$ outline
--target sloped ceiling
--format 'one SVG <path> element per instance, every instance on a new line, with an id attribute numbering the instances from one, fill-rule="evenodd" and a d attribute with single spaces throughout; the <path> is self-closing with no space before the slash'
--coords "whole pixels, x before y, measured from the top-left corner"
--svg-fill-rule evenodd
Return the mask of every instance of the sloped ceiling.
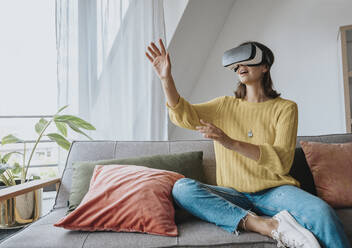
<path id="1" fill-rule="evenodd" d="M 198 80 L 203 67 L 224 25 L 233 5 L 236 0 L 222 0 L 218 1 L 212 0 L 189 0 L 177 26 L 171 38 L 167 49 L 170 54 L 172 68 L 172 72 L 177 90 L 181 96 L 187 99 L 190 95 Z M 175 125 L 169 122 L 169 139 L 172 140 L 172 135 Z"/>

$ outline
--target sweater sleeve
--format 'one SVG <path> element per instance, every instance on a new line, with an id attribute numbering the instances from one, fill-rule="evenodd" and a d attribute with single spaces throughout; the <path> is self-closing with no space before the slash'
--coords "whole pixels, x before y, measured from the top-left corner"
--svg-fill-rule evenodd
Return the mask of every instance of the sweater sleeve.
<path id="1" fill-rule="evenodd" d="M 274 144 L 270 144 L 266 143 L 259 145 L 260 151 L 260 157 L 258 161 L 257 160 L 257 165 L 264 166 L 269 170 L 277 174 L 284 175 L 288 174 L 292 165 L 294 157 L 296 144 L 298 121 L 298 108 L 296 102 L 283 109 L 278 119 L 276 128 Z"/>
<path id="2" fill-rule="evenodd" d="M 225 96 L 218 97 L 206 102 L 197 104 L 191 104 L 182 97 L 180 96 L 177 104 L 172 108 L 166 101 L 166 105 L 169 110 L 169 116 L 171 121 L 177 126 L 193 130 L 196 130 L 196 126 L 201 126 L 200 119 L 204 120 L 211 123 L 216 119 L 219 112 L 224 102 Z"/>

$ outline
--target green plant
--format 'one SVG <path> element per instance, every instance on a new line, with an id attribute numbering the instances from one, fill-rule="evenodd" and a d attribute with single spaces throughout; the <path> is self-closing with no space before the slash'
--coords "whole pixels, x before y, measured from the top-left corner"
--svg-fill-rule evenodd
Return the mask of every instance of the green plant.
<path id="1" fill-rule="evenodd" d="M 20 174 L 21 183 L 25 182 L 27 178 L 27 173 L 33 156 L 37 146 L 43 136 L 47 136 L 50 140 L 54 141 L 61 147 L 66 150 L 70 149 L 71 143 L 64 137 L 67 137 L 67 133 L 68 127 L 74 131 L 74 132 L 79 133 L 85 136 L 91 140 L 93 139 L 80 129 L 92 130 L 96 130 L 94 126 L 82 119 L 73 115 L 59 115 L 60 112 L 70 105 L 66 105 L 58 110 L 58 112 L 49 120 L 42 118 L 35 125 L 35 130 L 39 137 L 37 138 L 33 148 L 30 153 L 29 158 L 26 164 L 26 144 L 23 140 L 18 138 L 11 134 L 6 136 L 1 139 L 1 145 L 4 145 L 14 143 L 24 143 L 24 148 L 23 153 L 15 151 L 0 155 L 0 179 L 4 184 L 8 186 L 12 185 L 16 185 L 15 179 L 17 174 Z M 16 153 L 23 155 L 23 166 L 16 162 L 12 165 L 9 165 L 8 162 L 11 156 Z M 50 133 L 44 134 L 49 125 L 54 122 L 59 132 L 60 133 Z M 37 179 L 40 177 L 33 177 L 33 179 Z"/>

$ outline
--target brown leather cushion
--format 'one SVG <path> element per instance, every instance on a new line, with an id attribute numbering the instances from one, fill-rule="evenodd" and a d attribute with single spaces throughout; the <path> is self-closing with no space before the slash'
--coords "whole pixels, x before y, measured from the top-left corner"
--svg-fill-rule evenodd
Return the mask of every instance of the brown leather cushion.
<path id="1" fill-rule="evenodd" d="M 336 208 L 343 207 L 352 207 L 352 190 L 351 186 L 352 172 L 352 143 L 345 143 L 335 144 L 316 142 L 300 141 L 303 150 L 314 179 L 318 196 L 327 202 L 332 206 Z"/>

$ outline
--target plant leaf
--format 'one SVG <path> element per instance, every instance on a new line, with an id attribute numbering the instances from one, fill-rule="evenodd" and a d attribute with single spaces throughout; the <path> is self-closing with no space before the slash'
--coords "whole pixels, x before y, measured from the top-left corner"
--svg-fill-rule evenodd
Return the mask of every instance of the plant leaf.
<path id="1" fill-rule="evenodd" d="M 92 140 L 92 138 L 85 133 L 76 126 L 75 123 L 74 123 L 70 121 L 67 122 L 67 123 L 71 129 L 75 131 L 76 132 L 80 133 L 87 137 L 88 139 Z"/>
<path id="2" fill-rule="evenodd" d="M 2 145 L 14 143 L 20 142 L 24 141 L 20 139 L 11 134 L 9 135 L 8 135 L 2 138 L 2 142 L 1 140 Z"/>
<path id="3" fill-rule="evenodd" d="M 7 163 L 11 156 L 11 155 L 15 153 L 23 155 L 22 153 L 15 151 L 11 152 L 10 152 L 4 155 L 2 159 L 3 162 L 6 163 Z"/>
<path id="4" fill-rule="evenodd" d="M 7 178 L 3 173 L 0 173 L 0 177 L 2 182 L 7 186 L 10 186 L 11 184 Z"/>
<path id="5" fill-rule="evenodd" d="M 21 168 L 22 168 L 19 163 L 15 162 L 13 168 L 11 170 L 13 174 L 19 174 L 21 172 Z"/>
<path id="6" fill-rule="evenodd" d="M 69 121 L 75 124 L 77 127 L 89 130 L 96 130 L 94 126 L 82 119 L 78 117 L 71 115 L 63 115 L 59 116 L 56 116 L 54 119 L 54 121 L 64 122 L 68 124 L 67 122 Z"/>
<path id="7" fill-rule="evenodd" d="M 60 132 L 61 133 L 66 137 L 67 137 L 67 129 L 66 124 L 62 122 L 54 121 L 56 125 L 57 128 Z"/>
<path id="8" fill-rule="evenodd" d="M 42 118 L 41 118 L 37 124 L 35 124 L 35 131 L 39 134 L 40 134 L 48 122 L 48 121 Z"/>
<path id="9" fill-rule="evenodd" d="M 62 107 L 57 111 L 58 112 L 54 115 L 56 115 L 69 106 L 70 105 L 66 105 Z"/>
<path id="10" fill-rule="evenodd" d="M 52 140 L 54 141 L 60 146 L 64 149 L 67 150 L 70 148 L 71 143 L 67 140 L 61 135 L 56 133 L 50 133 L 45 136 L 47 136 Z"/>
<path id="11" fill-rule="evenodd" d="M 8 169 L 13 169 L 11 168 L 13 167 L 8 164 L 0 164 L 0 174 L 2 174 Z"/>
<path id="12" fill-rule="evenodd" d="M 34 180 L 36 180 L 40 179 L 40 176 L 34 175 L 32 176 Z"/>

